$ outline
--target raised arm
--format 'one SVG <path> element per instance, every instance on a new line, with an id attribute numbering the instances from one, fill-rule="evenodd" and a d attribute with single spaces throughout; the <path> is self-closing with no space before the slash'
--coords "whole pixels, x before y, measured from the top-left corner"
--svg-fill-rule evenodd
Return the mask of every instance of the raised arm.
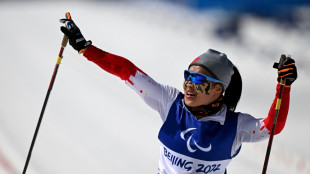
<path id="1" fill-rule="evenodd" d="M 282 99 L 278 102 L 280 105 L 280 109 L 279 109 L 277 121 L 274 134 L 278 134 L 282 131 L 284 127 L 286 122 L 289 109 L 290 97 L 290 91 L 292 83 L 297 79 L 297 71 L 294 59 L 289 59 L 284 61 L 283 65 L 278 67 L 278 84 L 276 89 L 276 93 L 275 97 L 271 106 L 267 117 L 263 119 L 256 119 L 250 116 L 246 115 L 241 115 L 239 119 L 239 132 L 240 134 L 238 138 L 242 142 L 253 142 L 262 140 L 268 138 L 273 126 L 276 111 L 276 107 L 278 99 L 280 93 L 281 83 L 280 85 L 281 80 L 285 79 L 282 94 Z M 284 55 L 280 56 L 283 57 Z"/>
<path id="2" fill-rule="evenodd" d="M 240 114 L 238 120 L 238 126 L 237 141 L 236 143 L 240 146 L 242 142 L 255 142 L 264 140 L 268 138 L 272 129 L 273 122 L 275 114 L 276 103 L 279 95 L 278 95 L 280 91 L 280 85 L 278 84 L 276 89 L 276 93 L 275 97 L 271 106 L 267 117 L 262 119 L 255 118 L 247 114 Z M 289 108 L 290 92 L 290 87 L 285 87 L 283 92 L 281 106 L 279 112 L 276 126 L 275 133 L 276 134 L 280 133 L 283 129 L 285 125 L 288 113 Z"/>
<path id="3" fill-rule="evenodd" d="M 120 78 L 126 82 L 126 84 L 132 88 L 149 106 L 159 112 L 163 121 L 165 120 L 171 105 L 179 93 L 177 89 L 169 86 L 160 84 L 155 81 L 140 69 L 134 65 L 131 61 L 123 57 L 113 54 L 109 53 L 98 48 L 92 45 L 92 41 L 86 41 L 80 30 L 77 26 L 72 20 L 64 19 L 60 21 L 64 23 L 68 26 L 66 27 L 61 27 L 61 31 L 68 36 L 70 45 L 81 54 L 82 53 L 88 60 L 93 62 L 106 71 Z"/>
<path id="4" fill-rule="evenodd" d="M 126 82 L 126 84 L 132 88 L 150 107 L 159 112 L 162 120 L 164 121 L 168 113 L 170 107 L 177 96 L 179 92 L 178 90 L 172 87 L 165 85 L 160 84 L 155 81 L 145 73 L 137 67 L 130 61 L 127 59 L 104 51 L 93 46 L 89 46 L 87 50 L 85 51 L 84 55 L 88 60 L 93 62 L 106 71 L 119 77 Z"/>

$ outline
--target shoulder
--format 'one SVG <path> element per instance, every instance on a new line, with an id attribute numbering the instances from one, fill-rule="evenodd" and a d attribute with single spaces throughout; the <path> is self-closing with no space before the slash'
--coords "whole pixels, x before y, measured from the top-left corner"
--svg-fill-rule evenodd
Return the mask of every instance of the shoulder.
<path id="1" fill-rule="evenodd" d="M 255 119 L 253 116 L 247 113 L 243 113 L 239 112 L 238 115 L 238 122 L 246 121 L 247 120 L 251 120 Z"/>
<path id="2" fill-rule="evenodd" d="M 232 119 L 237 120 L 237 125 L 239 126 L 245 123 L 251 122 L 252 121 L 256 121 L 260 119 L 257 119 L 251 115 L 247 113 L 238 112 L 230 111 L 232 110 L 227 110 L 227 116 L 226 114 L 227 119 Z"/>

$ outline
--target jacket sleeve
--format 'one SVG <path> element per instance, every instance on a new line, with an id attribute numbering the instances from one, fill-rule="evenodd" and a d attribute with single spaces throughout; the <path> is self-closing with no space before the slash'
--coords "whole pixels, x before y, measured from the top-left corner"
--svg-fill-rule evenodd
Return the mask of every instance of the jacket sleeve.
<path id="1" fill-rule="evenodd" d="M 102 50 L 92 45 L 87 48 L 83 55 L 90 61 L 94 62 L 96 64 L 104 70 L 112 74 L 117 76 L 133 85 L 133 83 L 130 79 L 131 76 L 135 76 L 136 72 L 138 71 L 146 75 L 143 71 L 136 67 L 132 62 L 127 59 L 120 56 L 115 55 Z"/>
<path id="2" fill-rule="evenodd" d="M 132 88 L 150 107 L 159 112 L 162 120 L 164 121 L 173 102 L 177 96 L 179 92 L 177 89 L 169 86 L 158 83 L 127 59 L 123 57 L 112 54 L 102 50 L 92 45 L 87 48 L 83 55 L 89 60 L 93 62 L 106 71 L 124 80 L 126 84 Z"/>

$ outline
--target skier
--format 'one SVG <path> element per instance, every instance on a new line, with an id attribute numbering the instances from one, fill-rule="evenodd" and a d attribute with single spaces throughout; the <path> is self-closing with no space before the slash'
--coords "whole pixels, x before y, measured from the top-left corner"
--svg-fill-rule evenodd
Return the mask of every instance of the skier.
<path id="1" fill-rule="evenodd" d="M 279 93 L 280 86 L 279 82 L 276 89 L 276 96 L 273 102 L 267 117 L 263 119 L 257 119 L 248 114 L 234 112 L 241 95 L 242 85 L 242 80 L 238 70 L 225 54 L 212 49 L 210 49 L 195 59 L 184 72 L 183 93 L 176 88 L 158 83 L 127 59 L 104 51 L 94 46 L 91 41 L 86 41 L 79 29 L 73 20 L 65 19 L 59 20 L 67 26 L 61 27 L 61 31 L 68 36 L 70 45 L 76 50 L 90 61 L 92 61 L 104 70 L 121 78 L 152 108 L 156 110 L 159 114 L 163 123 L 158 136 L 161 143 L 158 172 L 159 174 L 184 173 L 208 173 L 221 174 L 226 173 L 226 168 L 231 160 L 239 153 L 242 143 L 247 142 L 256 142 L 264 140 L 268 138 L 272 128 L 277 97 Z M 297 79 L 297 71 L 294 59 L 289 59 L 284 62 L 284 66 L 278 69 L 278 82 L 283 78 L 287 80 L 283 91 L 281 107 L 279 113 L 275 134 L 280 133 L 284 127 L 288 113 L 291 84 Z"/>

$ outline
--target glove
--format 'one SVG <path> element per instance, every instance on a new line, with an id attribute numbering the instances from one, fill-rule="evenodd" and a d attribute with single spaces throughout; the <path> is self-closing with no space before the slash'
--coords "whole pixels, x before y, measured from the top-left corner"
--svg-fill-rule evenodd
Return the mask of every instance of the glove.
<path id="1" fill-rule="evenodd" d="M 65 24 L 67 27 L 62 26 L 61 29 L 61 30 L 69 39 L 69 43 L 73 48 L 79 52 L 79 54 L 85 50 L 85 48 L 86 48 L 92 44 L 93 43 L 89 40 L 90 41 L 86 41 L 80 30 L 74 22 L 73 20 L 69 19 L 60 19 L 60 22 L 65 23 Z"/>
<path id="2" fill-rule="evenodd" d="M 295 65 L 295 60 L 291 58 L 287 59 L 286 60 L 286 55 L 281 55 L 280 62 L 274 64 L 274 68 L 278 69 L 278 76 L 277 80 L 280 84 L 281 80 L 281 79 L 286 80 L 285 83 L 286 86 L 290 86 L 297 78 L 297 69 Z"/>

